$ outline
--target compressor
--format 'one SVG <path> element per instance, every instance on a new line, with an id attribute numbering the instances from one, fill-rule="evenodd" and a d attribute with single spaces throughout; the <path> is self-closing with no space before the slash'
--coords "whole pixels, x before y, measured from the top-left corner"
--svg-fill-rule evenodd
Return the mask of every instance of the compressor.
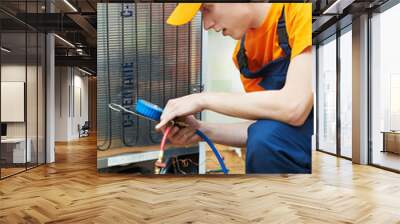
<path id="1" fill-rule="evenodd" d="M 142 99 L 137 99 L 136 104 L 135 111 L 129 110 L 120 105 L 112 103 L 107 105 L 112 109 L 119 112 L 123 111 L 152 121 L 159 122 L 163 109 L 156 105 Z M 228 174 L 229 170 L 226 167 L 224 162 L 220 154 L 213 143 L 204 133 L 199 130 L 196 130 L 196 134 L 204 140 L 209 146 L 212 150 L 216 157 L 220 165 L 221 169 L 224 174 Z M 164 150 L 167 138 L 171 128 L 175 125 L 179 127 L 187 127 L 186 123 L 174 120 L 173 120 L 169 126 L 166 129 L 163 136 L 160 147 L 160 153 L 157 160 L 156 165 L 160 165 L 162 162 L 164 154 Z M 160 172 L 159 168 L 156 168 L 156 173 Z"/>

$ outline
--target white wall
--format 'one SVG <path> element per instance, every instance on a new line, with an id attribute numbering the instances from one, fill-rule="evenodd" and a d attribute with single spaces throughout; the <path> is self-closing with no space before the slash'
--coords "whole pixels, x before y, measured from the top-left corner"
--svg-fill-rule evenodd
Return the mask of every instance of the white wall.
<path id="1" fill-rule="evenodd" d="M 55 124 L 56 128 L 55 137 L 55 141 L 68 141 L 79 138 L 78 128 L 78 124 L 83 125 L 88 119 L 88 78 L 81 72 L 78 69 L 70 67 L 56 67 L 55 98 Z M 80 104 L 82 112 L 80 112 Z"/>
<path id="2" fill-rule="evenodd" d="M 1 81 L 10 82 L 18 81 L 19 82 L 25 82 L 26 69 L 25 64 L 23 65 L 15 64 L 1 65 Z M 25 122 L 7 122 L 7 137 L 25 137 Z M 32 69 L 32 67 L 28 65 L 28 71 Z M 7 108 L 1 108 L 1 110 L 7 110 Z"/>
<path id="3" fill-rule="evenodd" d="M 83 125 L 85 121 L 88 121 L 88 78 L 87 76 L 83 76 L 81 75 L 85 75 L 79 71 L 75 69 L 74 81 L 73 85 L 75 86 L 74 96 L 72 96 L 74 99 L 74 105 L 75 103 L 73 110 L 76 110 L 73 114 L 73 118 L 71 122 L 72 130 L 72 134 L 73 138 L 74 138 L 78 137 L 79 133 L 77 128 L 78 124 Z M 81 112 L 78 110 L 81 109 Z M 80 93 L 78 93 L 79 91 L 80 89 Z M 81 101 L 79 104 L 79 100 Z"/>
<path id="4" fill-rule="evenodd" d="M 2 65 L 1 68 L 1 81 L 18 81 L 25 82 L 25 69 L 26 69 L 25 65 L 21 65 L 16 64 L 12 65 Z M 12 123 L 7 123 L 7 137 L 25 137 L 25 123 L 23 122 L 10 122 Z M 5 110 L 7 108 L 1 108 L 1 110 Z"/>
<path id="5" fill-rule="evenodd" d="M 68 87 L 70 82 L 69 79 L 69 75 L 65 75 L 69 72 L 67 67 L 56 67 L 55 70 L 55 141 L 67 141 L 68 137 L 68 121 L 67 117 L 69 116 L 68 111 L 68 102 L 69 98 L 68 93 Z"/>
<path id="6" fill-rule="evenodd" d="M 209 31 L 206 33 L 207 37 L 206 64 L 206 68 L 203 72 L 203 82 L 205 86 L 205 91 L 210 92 L 244 92 L 240 78 L 240 73 L 236 68 L 232 60 L 232 56 L 236 42 L 236 41 L 229 37 L 225 37 L 219 33 L 213 31 Z M 208 111 L 207 110 L 204 114 L 204 120 L 209 122 L 224 123 L 232 123 L 240 121 L 240 119 L 234 118 Z"/>
<path id="7" fill-rule="evenodd" d="M 1 81 L 1 108 L 5 108 L 1 110 L 1 122 L 25 122 L 24 115 L 24 111 L 25 104 L 24 106 L 25 98 L 25 82 L 7 82 Z"/>
<path id="8" fill-rule="evenodd" d="M 36 163 L 37 154 L 38 152 L 39 164 L 44 162 L 44 150 L 45 141 L 44 136 L 45 132 L 44 108 L 44 77 L 41 66 L 34 66 L 16 63 L 4 64 L 1 67 L 1 82 L 22 82 L 26 83 L 26 108 L 22 108 L 24 114 L 26 109 L 26 121 L 22 122 L 7 122 L 7 138 L 24 138 L 25 134 L 29 140 L 32 153 L 32 161 Z M 1 110 L 9 110 L 11 109 L 2 107 Z M 3 98 L 8 96 L 2 96 Z"/>

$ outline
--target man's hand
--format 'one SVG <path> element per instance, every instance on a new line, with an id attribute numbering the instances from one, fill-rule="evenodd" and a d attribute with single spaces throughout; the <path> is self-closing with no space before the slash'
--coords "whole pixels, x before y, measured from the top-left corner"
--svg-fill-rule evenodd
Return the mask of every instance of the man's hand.
<path id="1" fill-rule="evenodd" d="M 193 94 L 178 98 L 170 100 L 168 102 L 163 111 L 160 122 L 157 126 L 156 124 L 156 129 L 159 130 L 169 122 L 175 118 L 180 117 L 184 117 L 190 115 L 192 115 L 203 110 L 204 108 L 204 101 L 202 93 L 195 93 L 197 94 Z"/>
<path id="2" fill-rule="evenodd" d="M 168 140 L 174 145 L 178 145 L 182 146 L 191 145 L 199 142 L 202 139 L 194 132 L 201 127 L 201 121 L 197 120 L 193 115 L 188 115 L 190 116 L 182 117 L 178 120 L 185 123 L 189 126 L 187 127 L 180 128 L 176 126 L 175 126 L 171 129 L 168 136 Z M 162 162 L 157 160 L 155 164 L 156 167 L 161 168 L 165 168 L 166 164 Z M 165 133 L 166 126 L 162 126 L 159 130 Z"/>
<path id="3" fill-rule="evenodd" d="M 176 126 L 172 127 L 172 128 L 168 136 L 168 140 L 174 145 L 189 145 L 197 143 L 202 139 L 195 133 L 196 129 L 200 129 L 201 122 L 198 120 L 192 115 L 185 117 L 179 120 L 189 125 L 186 127 L 181 128 Z M 166 126 L 165 128 L 165 126 L 160 129 L 164 134 Z"/>

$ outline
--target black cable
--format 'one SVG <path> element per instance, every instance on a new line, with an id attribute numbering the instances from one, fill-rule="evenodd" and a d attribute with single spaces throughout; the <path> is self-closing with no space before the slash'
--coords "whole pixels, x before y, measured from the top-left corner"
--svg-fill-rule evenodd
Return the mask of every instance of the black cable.
<path id="1" fill-rule="evenodd" d="M 0 49 L 0 126 L 2 126 L 1 117 L 1 109 L 2 111 L 1 104 L 1 81 L 2 75 L 1 71 L 2 65 L 2 53 Z M 1 171 L 2 169 L 2 159 L 1 155 L 2 149 L 2 144 L 0 144 L 0 179 L 2 179 Z M 2 22 L 0 22 L 0 47 L 2 47 Z"/>
<path id="2" fill-rule="evenodd" d="M 106 3 L 106 36 L 107 42 L 106 40 L 107 58 L 107 95 L 108 93 L 107 98 L 108 100 L 107 105 L 111 103 L 111 99 L 110 82 L 110 70 L 109 65 L 110 61 L 109 54 L 109 18 L 108 3 Z M 108 139 L 105 139 L 103 143 L 99 146 L 98 147 L 99 150 L 106 150 L 110 148 L 112 140 L 111 135 L 112 137 L 112 128 L 111 113 L 111 109 L 109 108 L 107 109 L 108 113 L 106 117 L 107 118 L 108 118 L 108 129 L 107 135 L 108 133 Z M 104 146 L 107 144 L 106 148 Z"/>
<path id="3" fill-rule="evenodd" d="M 175 39 L 175 57 L 176 61 L 175 68 L 176 72 L 175 70 L 175 98 L 179 97 L 178 96 L 178 90 L 177 92 L 178 86 L 178 45 L 179 47 L 178 40 L 178 28 L 176 25 L 175 30 L 176 30 Z"/>
<path id="4" fill-rule="evenodd" d="M 163 70 L 162 68 L 163 74 L 163 107 L 165 107 L 165 100 L 166 102 L 165 95 L 165 24 L 164 22 L 162 23 L 162 27 L 163 45 Z M 163 15 L 163 22 L 165 20 L 165 3 L 163 3 L 162 15 Z"/>
<path id="5" fill-rule="evenodd" d="M 138 13 L 137 7 L 138 5 L 135 1 L 135 35 L 136 55 L 135 60 L 136 58 L 136 98 L 138 98 L 139 94 L 139 68 L 138 64 L 139 60 L 138 45 L 138 32 L 137 11 Z M 136 143 L 138 142 L 139 138 L 139 117 L 136 117 Z"/>
<path id="6" fill-rule="evenodd" d="M 26 22 L 25 29 L 25 79 L 24 98 L 25 96 L 24 105 L 24 112 L 25 130 L 25 170 L 27 170 L 27 131 L 28 133 L 27 124 L 27 84 L 28 78 L 27 80 L 28 67 L 27 69 L 28 63 L 28 28 Z M 27 0 L 25 2 L 25 23 L 27 20 Z"/>
<path id="7" fill-rule="evenodd" d="M 149 62 L 150 66 L 149 67 L 149 101 L 152 102 L 152 80 L 152 41 L 152 27 L 153 29 L 152 22 L 152 17 L 153 13 L 152 8 L 152 3 L 150 3 L 150 11 L 149 15 L 150 19 L 150 35 L 149 40 L 150 38 L 150 45 Z M 149 120 L 148 122 L 149 138 L 152 143 L 156 143 L 158 142 L 154 140 L 152 135 L 153 131 L 152 125 L 152 121 Z"/>
<path id="8" fill-rule="evenodd" d="M 188 25 L 188 56 L 187 54 L 188 62 L 188 81 L 187 90 L 187 94 L 190 94 L 191 92 L 190 88 L 191 86 L 191 21 Z"/>
<path id="9" fill-rule="evenodd" d="M 122 75 L 123 77 L 125 70 L 125 51 L 124 35 L 124 31 L 125 33 L 124 26 L 125 20 L 123 15 L 122 14 L 124 11 L 124 3 L 121 3 L 121 18 L 122 16 L 121 27 L 122 32 L 121 35 L 121 42 L 122 48 L 121 46 L 122 54 Z M 128 145 L 128 144 L 125 139 L 125 129 L 124 125 L 125 113 L 122 113 L 120 117 L 121 123 L 121 129 L 122 135 L 120 136 L 124 145 Z M 123 98 L 124 98 L 123 94 L 121 94 L 121 105 L 123 105 Z M 124 89 L 124 78 L 122 77 L 122 85 L 122 89 Z"/>
<path id="10" fill-rule="evenodd" d="M 39 80 L 38 82 L 39 73 L 38 69 L 39 65 L 39 34 L 36 30 L 36 54 L 37 58 L 36 69 L 36 126 L 36 156 L 37 154 L 36 162 L 36 166 L 38 166 L 39 162 L 39 148 L 38 150 L 39 142 L 39 101 L 39 84 L 38 86 Z M 37 0 L 36 3 L 36 12 L 39 13 L 39 9 L 38 7 L 39 1 Z"/>

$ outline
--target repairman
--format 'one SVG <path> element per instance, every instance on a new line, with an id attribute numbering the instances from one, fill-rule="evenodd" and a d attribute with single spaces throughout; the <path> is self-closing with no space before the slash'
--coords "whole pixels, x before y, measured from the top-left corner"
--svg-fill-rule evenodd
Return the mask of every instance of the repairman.
<path id="1" fill-rule="evenodd" d="M 169 100 L 162 114 L 160 123 L 155 128 L 159 130 L 165 130 L 165 125 L 171 120 L 177 117 L 184 117 L 189 127 L 182 128 L 174 127 L 169 136 L 169 141 L 174 144 L 183 145 L 192 144 L 201 140 L 199 136 L 195 134 L 195 130 L 199 129 L 217 143 L 237 147 L 246 147 L 246 173 L 311 173 L 311 139 L 313 128 L 312 53 L 311 55 L 312 37 L 311 26 L 312 22 L 311 3 L 179 3 L 167 20 L 168 24 L 178 26 L 190 22 L 199 10 L 202 14 L 204 30 L 212 29 L 238 41 L 232 57 L 239 72 L 246 93 L 222 93 L 206 92 L 193 94 L 178 98 Z M 193 114 L 204 110 L 208 110 L 227 115 L 250 120 L 245 122 L 233 124 L 220 124 L 208 123 L 194 119 Z"/>

